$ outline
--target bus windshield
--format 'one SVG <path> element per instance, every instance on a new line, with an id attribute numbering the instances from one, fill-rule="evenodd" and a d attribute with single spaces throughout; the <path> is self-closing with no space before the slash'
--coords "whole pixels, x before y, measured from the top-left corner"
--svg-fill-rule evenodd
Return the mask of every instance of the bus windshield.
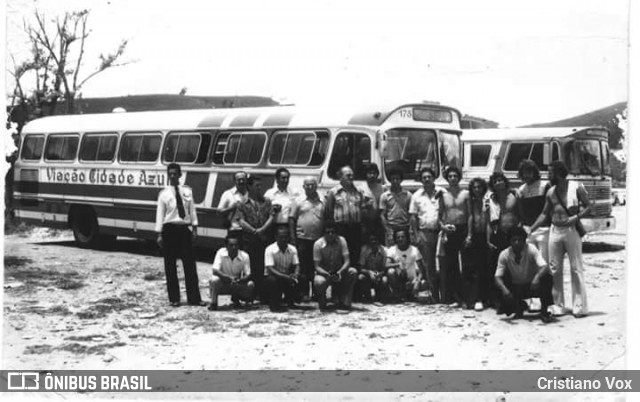
<path id="1" fill-rule="evenodd" d="M 600 148 L 600 144 L 598 140 L 575 139 L 569 142 L 564 145 L 565 157 L 567 167 L 570 173 L 575 174 L 587 174 L 594 176 L 602 174 L 602 165 Z"/>
<path id="2" fill-rule="evenodd" d="M 385 173 L 388 175 L 391 170 L 400 169 L 404 174 L 405 179 L 418 179 L 420 170 L 425 167 L 431 167 L 438 176 L 437 147 L 436 133 L 434 130 L 414 129 L 392 129 L 387 131 L 387 139 L 383 154 L 384 160 Z"/>
<path id="3" fill-rule="evenodd" d="M 461 161 L 459 157 L 461 149 L 460 136 L 456 133 L 445 132 L 441 132 L 440 150 L 440 154 L 441 164 L 444 170 L 449 166 L 455 166 L 461 169 Z"/>

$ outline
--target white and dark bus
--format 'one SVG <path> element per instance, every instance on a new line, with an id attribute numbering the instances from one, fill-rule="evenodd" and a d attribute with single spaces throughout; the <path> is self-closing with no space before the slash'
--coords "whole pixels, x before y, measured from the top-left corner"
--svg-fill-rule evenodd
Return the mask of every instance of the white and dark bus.
<path id="1" fill-rule="evenodd" d="M 465 130 L 462 137 L 464 158 L 464 178 L 481 177 L 487 180 L 493 172 L 503 172 L 513 186 L 518 186 L 523 183 L 517 177 L 519 164 L 524 159 L 531 159 L 538 165 L 543 179 L 547 179 L 548 164 L 552 161 L 561 160 L 567 165 L 569 172 L 568 179 L 581 182 L 587 191 L 593 207 L 590 216 L 581 219 L 587 231 L 600 231 L 615 229 L 615 219 L 612 215 L 612 202 L 611 198 L 612 184 L 609 147 L 608 143 L 609 133 L 606 129 L 599 127 L 555 127 L 549 128 L 481 129 Z"/>
<path id="2" fill-rule="evenodd" d="M 71 229 L 78 245 L 88 247 L 118 236 L 136 237 L 153 239 L 156 204 L 159 191 L 167 183 L 166 166 L 174 161 L 182 166 L 184 183 L 192 187 L 199 220 L 199 241 L 203 246 L 224 237 L 223 220 L 215 211 L 222 193 L 233 186 L 233 174 L 239 170 L 262 176 L 265 189 L 273 184 L 273 174 L 279 167 L 287 167 L 291 173 L 290 186 L 302 192 L 302 179 L 307 176 L 317 177 L 321 192 L 339 183 L 335 174 L 342 166 L 349 165 L 354 169 L 356 184 L 364 185 L 366 163 L 378 163 L 385 181 L 385 171 L 394 168 L 403 169 L 408 187 L 417 187 L 420 168 L 431 167 L 441 179 L 444 166 L 453 165 L 461 167 L 460 112 L 450 107 L 421 103 L 410 103 L 352 111 L 343 110 L 301 109 L 293 106 L 56 116 L 34 120 L 23 128 L 18 158 L 14 167 L 14 209 L 16 218 L 39 225 Z"/>

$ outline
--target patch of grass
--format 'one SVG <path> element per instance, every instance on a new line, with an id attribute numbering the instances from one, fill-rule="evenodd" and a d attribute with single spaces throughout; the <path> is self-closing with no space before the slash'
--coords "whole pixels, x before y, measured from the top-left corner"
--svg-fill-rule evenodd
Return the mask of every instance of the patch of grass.
<path id="1" fill-rule="evenodd" d="M 43 310 L 43 313 L 49 315 L 57 315 L 66 316 L 72 314 L 68 308 L 69 307 L 67 307 L 63 305 L 58 305 L 52 307 L 48 309 Z"/>
<path id="2" fill-rule="evenodd" d="M 266 337 L 269 335 L 264 332 L 260 331 L 248 331 L 247 334 L 247 336 L 257 338 Z"/>
<path id="3" fill-rule="evenodd" d="M 47 354 L 52 352 L 54 348 L 50 345 L 43 344 L 41 345 L 31 345 L 26 347 L 24 352 L 22 353 L 27 354 Z"/>
<path id="4" fill-rule="evenodd" d="M 85 286 L 84 282 L 66 278 L 59 278 L 59 279 L 55 281 L 55 286 L 63 290 L 72 290 L 81 288 Z"/>
<path id="5" fill-rule="evenodd" d="M 157 340 L 164 341 L 167 339 L 163 336 L 152 335 L 146 334 L 130 334 L 129 337 L 131 339 L 143 338 L 148 339 L 153 339 Z"/>
<path id="6" fill-rule="evenodd" d="M 148 273 L 143 276 L 143 280 L 147 281 L 151 281 L 160 280 L 164 278 L 164 275 L 160 272 L 151 272 L 153 273 Z"/>
<path id="7" fill-rule="evenodd" d="M 65 340 L 80 341 L 94 341 L 96 338 L 101 339 L 105 338 L 105 336 L 100 334 L 94 334 L 96 335 L 91 335 L 73 336 L 69 336 L 64 338 Z"/>
<path id="8" fill-rule="evenodd" d="M 125 297 L 138 299 L 142 298 L 145 294 L 144 292 L 133 290 L 128 290 L 123 293 L 123 296 L 125 296 Z"/>
<path id="9" fill-rule="evenodd" d="M 126 343 L 122 342 L 115 342 L 100 344 L 95 345 L 91 346 L 84 345 L 76 342 L 72 342 L 56 348 L 56 350 L 60 350 L 70 352 L 76 354 L 96 354 L 101 355 L 105 354 L 106 350 L 112 348 L 117 347 L 126 346 Z"/>
<path id="10" fill-rule="evenodd" d="M 10 271 L 32 263 L 33 261 L 32 259 L 24 257 L 10 256 L 5 256 L 4 258 L 5 274 Z"/>

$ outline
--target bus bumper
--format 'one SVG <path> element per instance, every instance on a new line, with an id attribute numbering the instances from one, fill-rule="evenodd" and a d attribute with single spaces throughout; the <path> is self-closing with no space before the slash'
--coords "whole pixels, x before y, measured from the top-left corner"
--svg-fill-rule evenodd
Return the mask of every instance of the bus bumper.
<path id="1" fill-rule="evenodd" d="M 607 231 L 615 229 L 616 225 L 616 221 L 614 217 L 605 217 L 603 218 L 582 218 L 581 221 L 583 225 L 587 232 L 594 232 Z"/>

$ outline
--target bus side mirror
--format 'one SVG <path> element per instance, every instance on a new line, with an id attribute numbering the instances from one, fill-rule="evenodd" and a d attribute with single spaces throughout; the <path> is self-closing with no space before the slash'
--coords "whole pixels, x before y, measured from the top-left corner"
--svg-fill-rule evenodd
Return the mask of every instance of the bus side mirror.
<path id="1" fill-rule="evenodd" d="M 545 165 L 549 165 L 550 163 L 550 146 L 548 143 L 544 143 L 546 144 L 543 144 L 543 164 Z"/>

